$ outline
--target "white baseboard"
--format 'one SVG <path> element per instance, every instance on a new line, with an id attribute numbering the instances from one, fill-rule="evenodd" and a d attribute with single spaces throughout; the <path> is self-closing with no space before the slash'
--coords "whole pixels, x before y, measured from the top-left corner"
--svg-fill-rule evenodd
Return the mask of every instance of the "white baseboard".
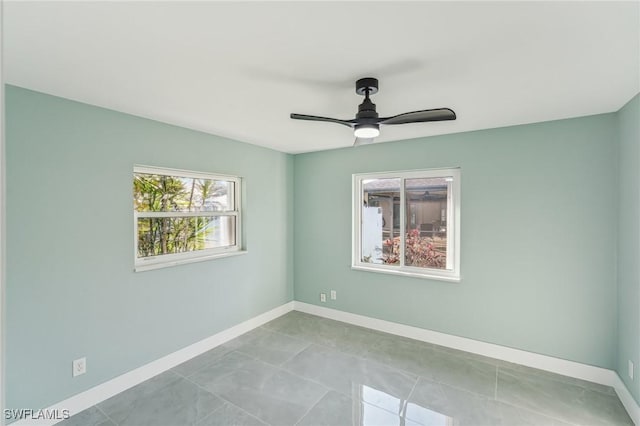
<path id="1" fill-rule="evenodd" d="M 380 331 L 434 344 L 506 361 L 613 387 L 635 424 L 640 426 L 640 408 L 616 372 L 608 369 L 507 347 L 443 333 L 364 316 L 306 303 L 294 301 L 294 310 Z"/>
<path id="2" fill-rule="evenodd" d="M 625 407 L 628 413 L 635 424 L 636 425 L 640 425 L 640 407 L 627 388 L 622 380 L 616 372 L 612 371 L 612 380 L 614 384 L 611 385 L 615 390 L 619 398 Z"/>
<path id="3" fill-rule="evenodd" d="M 293 310 L 294 302 L 289 302 L 234 326 L 161 358 L 69 398 L 44 409 L 49 412 L 61 412 L 68 409 L 70 415 L 74 415 L 136 385 L 141 383 L 190 359 L 216 347 Z M 34 420 L 24 419 L 11 424 L 16 426 L 29 425 L 48 426 L 56 423 L 61 420 Z"/>
<path id="4" fill-rule="evenodd" d="M 635 424 L 640 426 L 640 408 L 616 372 L 602 368 L 466 338 L 364 316 L 296 301 L 292 301 L 278 307 L 138 368 L 46 408 L 50 412 L 68 410 L 72 416 L 136 385 L 176 366 L 293 310 L 307 313 L 384 332 L 519 364 L 613 387 Z M 32 425 L 48 426 L 56 423 L 60 420 L 31 421 L 24 419 L 12 424 L 17 426 Z"/>

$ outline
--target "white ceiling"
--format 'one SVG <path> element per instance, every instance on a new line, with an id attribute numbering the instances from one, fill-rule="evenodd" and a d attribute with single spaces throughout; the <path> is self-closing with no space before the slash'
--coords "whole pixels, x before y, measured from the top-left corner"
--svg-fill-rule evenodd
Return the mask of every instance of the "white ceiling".
<path id="1" fill-rule="evenodd" d="M 290 120 L 289 112 L 352 119 L 362 98 L 354 93 L 355 79 L 370 76 L 380 79 L 380 92 L 373 97 L 381 117 L 421 109 L 449 107 L 457 111 L 458 121 L 383 127 L 379 142 L 544 121 L 616 111 L 640 90 L 640 11 L 639 2 L 258 2 L 5 2 L 3 29 L 6 83 L 292 153 L 304 152 L 350 146 L 354 140 L 349 128 L 333 124 Z"/>

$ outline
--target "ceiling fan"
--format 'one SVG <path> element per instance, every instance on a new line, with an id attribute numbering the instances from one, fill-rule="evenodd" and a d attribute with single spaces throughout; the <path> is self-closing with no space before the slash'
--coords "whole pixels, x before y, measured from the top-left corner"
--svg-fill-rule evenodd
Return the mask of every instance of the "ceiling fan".
<path id="1" fill-rule="evenodd" d="M 359 106 L 355 119 L 347 120 L 301 114 L 291 113 L 289 118 L 302 120 L 330 122 L 348 126 L 354 130 L 355 141 L 354 146 L 364 143 L 369 143 L 380 134 L 380 125 L 392 125 L 423 122 L 453 120 L 457 119 L 454 111 L 448 108 L 442 108 L 416 111 L 404 113 L 389 117 L 380 117 L 376 111 L 376 105 L 370 100 L 370 96 L 378 92 L 378 80 L 375 78 L 368 77 L 356 80 L 356 93 L 365 97 L 364 101 Z"/>

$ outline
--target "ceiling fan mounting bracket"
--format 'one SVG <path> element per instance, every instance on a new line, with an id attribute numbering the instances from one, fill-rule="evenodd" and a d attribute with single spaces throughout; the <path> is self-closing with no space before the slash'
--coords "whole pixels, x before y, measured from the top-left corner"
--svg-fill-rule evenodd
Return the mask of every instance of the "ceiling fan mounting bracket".
<path id="1" fill-rule="evenodd" d="M 356 81 L 356 93 L 359 95 L 365 96 L 368 91 L 368 95 L 372 95 L 378 92 L 378 80 L 375 78 L 368 77 L 366 78 L 362 78 Z"/>

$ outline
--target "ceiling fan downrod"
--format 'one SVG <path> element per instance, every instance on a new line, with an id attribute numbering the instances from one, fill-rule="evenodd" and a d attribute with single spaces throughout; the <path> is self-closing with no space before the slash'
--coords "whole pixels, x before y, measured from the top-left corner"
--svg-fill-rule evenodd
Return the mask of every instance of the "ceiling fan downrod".
<path id="1" fill-rule="evenodd" d="M 358 112 L 356 115 L 356 119 L 357 123 L 354 127 L 354 132 L 357 137 L 362 137 L 369 138 L 379 136 L 379 116 L 376 110 L 376 105 L 371 101 L 370 96 L 378 92 L 378 80 L 374 78 L 368 77 L 356 80 L 356 93 L 365 97 L 363 101 L 358 107 Z"/>

